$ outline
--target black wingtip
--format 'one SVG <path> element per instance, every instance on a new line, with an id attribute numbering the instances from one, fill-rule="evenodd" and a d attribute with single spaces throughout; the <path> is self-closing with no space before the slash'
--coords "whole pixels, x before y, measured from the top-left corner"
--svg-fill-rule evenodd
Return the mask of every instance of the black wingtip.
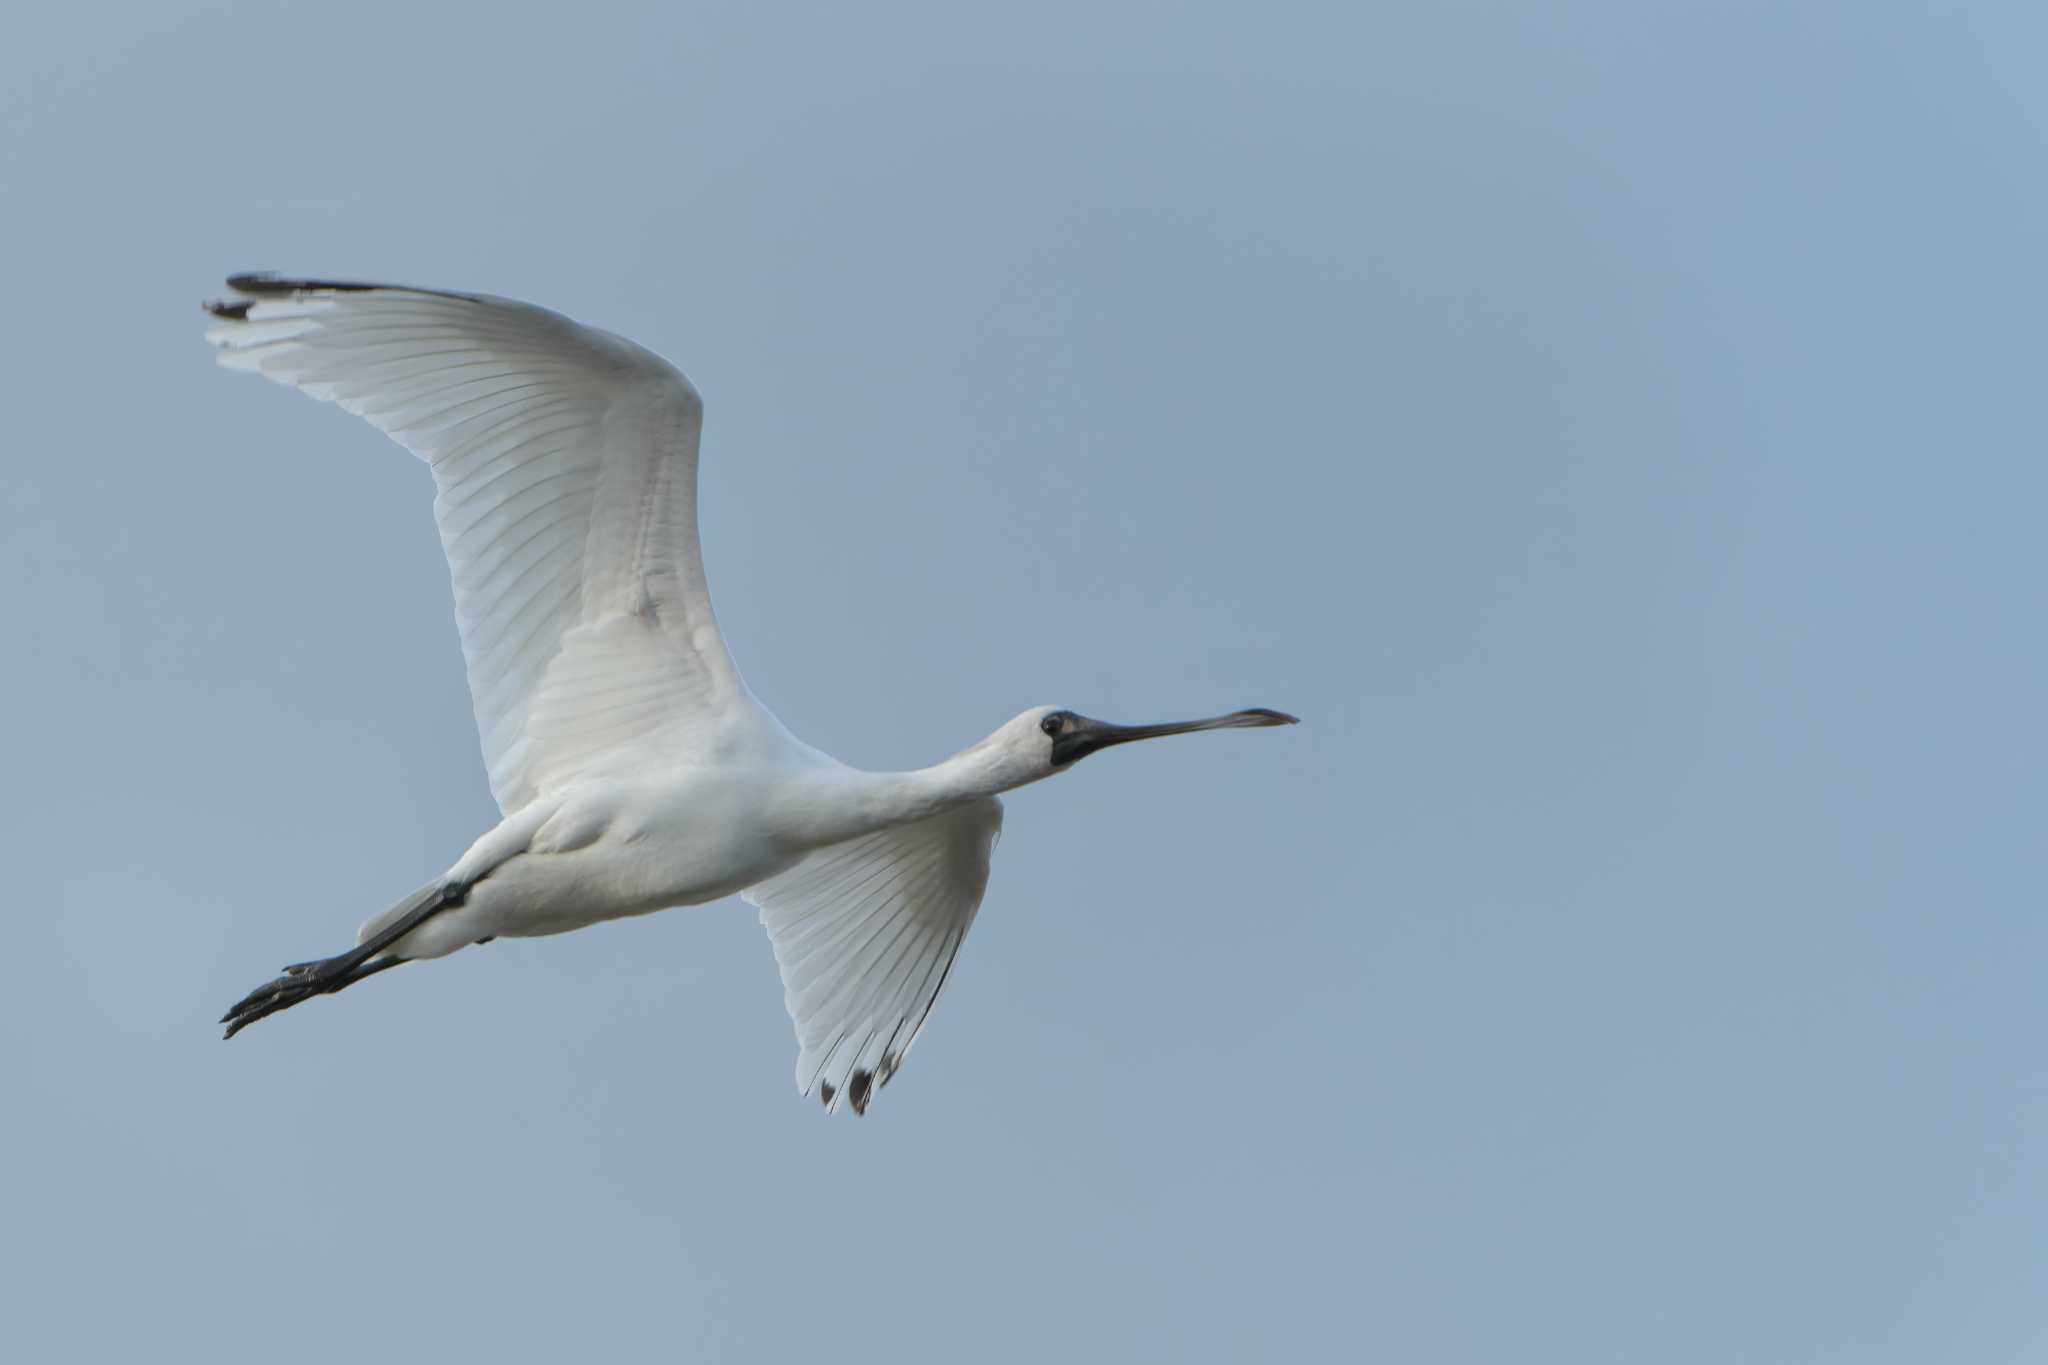
<path id="1" fill-rule="evenodd" d="M 872 1093 L 872 1074 L 864 1069 L 857 1069 L 851 1074 L 848 1090 L 848 1099 L 856 1115 L 864 1118 Z"/>
<path id="2" fill-rule="evenodd" d="M 833 1100 L 836 1093 L 835 1087 L 830 1082 L 821 1082 L 819 1090 L 822 1105 L 829 1111 L 832 1106 Z"/>
<path id="3" fill-rule="evenodd" d="M 225 280 L 228 287 L 239 292 L 263 297 L 287 295 L 307 291 L 357 292 L 392 287 L 368 283 L 281 277 L 272 271 L 238 273 L 230 276 Z"/>
<path id="4" fill-rule="evenodd" d="M 222 301 L 207 301 L 202 304 L 203 309 L 215 317 L 235 321 L 246 321 L 248 313 L 255 300 L 246 299 L 232 302 Z"/>
<path id="5" fill-rule="evenodd" d="M 480 301 L 481 296 L 394 283 L 287 277 L 266 271 L 237 273 L 226 278 L 229 289 L 258 298 L 286 297 L 310 293 L 348 293 L 390 291 L 427 295 L 470 302 Z"/>
<path id="6" fill-rule="evenodd" d="M 273 272 L 243 272 L 228 276 L 225 282 L 228 288 L 244 293 L 261 295 L 287 292 Z"/>

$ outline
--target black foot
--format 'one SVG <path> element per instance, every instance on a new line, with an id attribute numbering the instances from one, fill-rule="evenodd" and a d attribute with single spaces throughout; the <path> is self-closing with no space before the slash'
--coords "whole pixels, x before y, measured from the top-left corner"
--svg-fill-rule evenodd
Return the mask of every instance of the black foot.
<path id="1" fill-rule="evenodd" d="M 283 975 L 257 988 L 232 1007 L 220 1020 L 227 1025 L 223 1038 L 230 1038 L 247 1025 L 318 995 L 336 992 L 368 976 L 399 964 L 404 959 L 388 958 L 365 964 L 358 950 L 332 958 L 297 964 L 285 968 Z"/>
<path id="2" fill-rule="evenodd" d="M 399 964 L 406 959 L 380 955 L 421 924 L 443 910 L 463 904 L 471 884 L 432 883 L 379 919 L 390 920 L 375 935 L 342 956 L 287 966 L 281 976 L 256 989 L 230 1009 L 221 1021 L 228 1026 L 223 1038 L 231 1038 L 245 1026 L 318 995 L 336 992 L 362 979 Z"/>

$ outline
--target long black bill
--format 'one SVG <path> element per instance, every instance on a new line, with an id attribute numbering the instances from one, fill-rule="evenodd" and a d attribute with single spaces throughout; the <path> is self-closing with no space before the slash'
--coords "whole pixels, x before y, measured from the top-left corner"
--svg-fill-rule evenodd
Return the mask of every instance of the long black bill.
<path id="1" fill-rule="evenodd" d="M 1135 726 L 1116 725 L 1071 713 L 1061 713 L 1061 727 L 1053 736 L 1052 764 L 1056 767 L 1063 767 L 1100 749 L 1136 740 L 1209 730 L 1240 728 L 1262 728 L 1297 724 L 1297 717 L 1261 707 L 1199 720 Z"/>

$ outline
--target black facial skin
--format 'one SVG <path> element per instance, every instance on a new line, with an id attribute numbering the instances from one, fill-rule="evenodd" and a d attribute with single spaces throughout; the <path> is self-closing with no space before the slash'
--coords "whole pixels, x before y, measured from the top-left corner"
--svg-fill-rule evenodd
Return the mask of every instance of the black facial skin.
<path id="1" fill-rule="evenodd" d="M 1128 727 L 1091 719 L 1066 710 L 1050 713 L 1041 720 L 1040 729 L 1052 739 L 1052 766 L 1060 769 L 1102 748 L 1141 739 L 1206 730 L 1236 728 L 1264 728 L 1298 723 L 1296 717 L 1260 707 L 1200 720 Z"/>

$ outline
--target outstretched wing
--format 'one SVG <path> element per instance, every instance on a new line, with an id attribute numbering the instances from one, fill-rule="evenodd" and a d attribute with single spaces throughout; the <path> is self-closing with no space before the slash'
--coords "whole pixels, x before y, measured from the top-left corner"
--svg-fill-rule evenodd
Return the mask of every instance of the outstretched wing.
<path id="1" fill-rule="evenodd" d="M 795 1083 L 806 1096 L 816 1089 L 829 1112 L 843 1095 L 858 1114 L 864 1114 L 874 1091 L 889 1081 L 914 1043 L 938 998 L 986 888 L 992 850 L 1002 823 L 1002 805 L 986 797 L 912 824 L 882 831 L 814 852 L 795 867 L 745 892 L 770 934 L 800 1047 Z"/>
<path id="2" fill-rule="evenodd" d="M 702 402 L 687 380 L 666 362 L 625 340 L 542 309 L 510 300 L 399 287 L 238 275 L 227 282 L 242 298 L 207 306 L 218 322 L 208 333 L 224 366 L 253 371 L 360 415 L 430 464 L 437 485 L 436 516 L 453 577 L 458 621 L 491 788 L 508 814 L 554 783 L 653 744 L 689 748 L 694 720 L 743 689 L 715 624 L 701 564 L 694 501 Z"/>

